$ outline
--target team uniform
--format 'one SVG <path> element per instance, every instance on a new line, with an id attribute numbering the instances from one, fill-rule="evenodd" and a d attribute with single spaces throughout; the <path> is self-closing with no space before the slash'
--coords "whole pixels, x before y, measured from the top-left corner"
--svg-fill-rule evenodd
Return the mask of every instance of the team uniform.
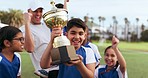
<path id="1" fill-rule="evenodd" d="M 99 67 L 95 70 L 95 78 L 128 78 L 128 76 L 127 76 L 127 72 L 125 72 L 125 75 L 124 75 L 121 73 L 121 70 L 120 70 L 120 65 L 118 65 L 118 67 L 116 67 L 114 69 L 110 70 L 110 72 L 106 72 L 107 69 L 107 65 L 99 65 Z M 124 76 L 124 77 L 123 77 Z"/>
<path id="2" fill-rule="evenodd" d="M 96 68 L 100 63 L 100 59 L 102 58 L 98 50 L 98 47 L 94 44 L 90 43 L 92 42 L 87 42 L 84 46 L 84 47 L 88 47 L 92 49 L 94 53 L 96 61 Z"/>
<path id="3" fill-rule="evenodd" d="M 36 25 L 30 24 L 31 35 L 32 35 L 35 45 L 35 48 L 33 53 L 29 53 L 34 67 L 36 71 L 43 69 L 40 67 L 40 61 L 43 53 L 48 45 L 48 44 L 50 40 L 51 34 L 51 30 L 43 23 L 39 24 L 41 25 Z M 49 70 L 47 68 L 47 71 L 55 70 L 58 70 L 59 69 L 57 65 L 56 68 L 54 65 L 54 68 L 50 68 Z M 23 33 L 25 36 L 25 26 L 21 26 L 23 27 L 20 27 L 20 29 Z"/>
<path id="4" fill-rule="evenodd" d="M 16 77 L 21 75 L 21 59 L 19 54 L 18 53 L 14 53 L 14 57 L 12 62 L 11 62 L 8 60 L 7 59 L 1 52 L 0 55 L 0 78 L 18 78 Z"/>
<path id="5" fill-rule="evenodd" d="M 81 74 L 80 73 L 76 67 L 74 66 L 67 66 L 64 64 L 60 64 L 59 67 L 59 73 L 58 78 L 82 78 Z M 92 63 L 95 63 L 96 62 L 94 54 L 91 52 L 93 52 L 92 49 L 83 47 L 80 47 L 76 52 L 76 54 L 78 54 L 82 56 L 83 57 L 83 61 L 84 65 Z"/>

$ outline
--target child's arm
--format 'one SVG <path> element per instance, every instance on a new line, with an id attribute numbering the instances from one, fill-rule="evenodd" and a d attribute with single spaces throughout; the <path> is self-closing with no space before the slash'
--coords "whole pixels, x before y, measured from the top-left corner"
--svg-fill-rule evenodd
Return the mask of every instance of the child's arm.
<path id="1" fill-rule="evenodd" d="M 85 66 L 81 66 L 77 67 L 79 70 L 83 78 L 94 78 L 94 75 L 96 63 L 90 63 L 92 64 L 88 64 Z M 83 65 L 84 65 L 84 64 L 83 63 Z"/>
<path id="2" fill-rule="evenodd" d="M 124 74 L 126 70 L 126 62 L 124 58 L 119 50 L 117 46 L 118 46 L 119 42 L 119 40 L 114 36 L 113 35 L 112 42 L 112 47 L 114 50 L 117 56 L 118 61 L 119 63 L 121 72 Z"/>
<path id="3" fill-rule="evenodd" d="M 41 59 L 40 64 L 42 69 L 43 68 L 49 68 L 52 61 L 51 55 L 51 51 L 53 47 L 53 42 L 55 37 L 60 36 L 62 32 L 61 28 L 53 28 L 52 31 L 51 35 L 51 39 L 49 43 L 42 56 Z"/>
<path id="4" fill-rule="evenodd" d="M 50 53 L 51 55 L 51 51 L 53 46 L 52 43 L 53 45 L 53 41 L 51 40 L 48 45 L 43 54 L 41 58 L 40 64 L 41 68 L 45 69 L 50 67 L 50 65 L 52 61 L 51 57 Z"/>

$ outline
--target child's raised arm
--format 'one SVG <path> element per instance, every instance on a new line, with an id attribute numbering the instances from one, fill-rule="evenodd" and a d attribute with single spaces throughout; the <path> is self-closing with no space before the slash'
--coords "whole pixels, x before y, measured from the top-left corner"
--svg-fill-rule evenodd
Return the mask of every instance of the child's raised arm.
<path id="1" fill-rule="evenodd" d="M 51 35 L 51 39 L 49 43 L 42 56 L 41 59 L 40 64 L 42 69 L 43 68 L 49 68 L 52 61 L 51 55 L 51 51 L 53 47 L 53 42 L 55 37 L 59 36 L 63 33 L 62 32 L 61 28 L 53 28 L 52 31 Z"/>
<path id="2" fill-rule="evenodd" d="M 115 52 L 117 56 L 118 61 L 120 66 L 120 69 L 123 74 L 125 74 L 126 68 L 126 62 L 124 58 L 118 48 L 119 41 L 114 35 L 112 38 L 112 47 Z"/>

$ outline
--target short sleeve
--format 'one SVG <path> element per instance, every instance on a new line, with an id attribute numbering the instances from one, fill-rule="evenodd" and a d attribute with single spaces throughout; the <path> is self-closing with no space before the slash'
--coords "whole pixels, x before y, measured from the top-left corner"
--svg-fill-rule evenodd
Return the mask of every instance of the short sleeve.
<path id="1" fill-rule="evenodd" d="M 21 58 L 20 54 L 15 52 L 15 55 L 19 58 L 20 62 L 19 72 L 18 72 L 17 76 L 20 76 L 21 74 Z"/>
<path id="2" fill-rule="evenodd" d="M 93 53 L 92 49 L 88 48 L 84 48 L 86 52 L 86 64 L 95 63 L 96 63 L 94 52 Z"/>
<path id="3" fill-rule="evenodd" d="M 126 70 L 124 75 L 122 73 L 120 69 L 120 65 L 119 65 L 116 70 L 118 72 L 119 78 L 123 78 L 123 75 L 124 76 L 124 78 L 128 78 L 127 72 Z"/>

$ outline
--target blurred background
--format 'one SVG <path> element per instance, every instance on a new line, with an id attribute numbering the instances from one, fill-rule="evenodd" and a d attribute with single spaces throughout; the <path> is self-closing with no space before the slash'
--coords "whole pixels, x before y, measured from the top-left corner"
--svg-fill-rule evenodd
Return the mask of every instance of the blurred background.
<path id="1" fill-rule="evenodd" d="M 103 57 L 104 48 L 112 44 L 111 43 L 110 41 L 113 35 L 115 35 L 120 39 L 120 43 L 119 47 L 125 58 L 127 62 L 127 67 L 129 78 L 147 78 L 148 76 L 148 70 L 144 69 L 148 67 L 148 56 L 147 58 L 148 52 L 148 47 L 147 49 L 148 43 L 148 13 L 148 8 L 147 10 L 148 4 L 148 0 L 71 0 L 67 3 L 68 17 L 69 19 L 74 18 L 80 18 L 88 25 L 90 32 L 90 40 L 97 45 L 100 52 L 102 56 L 101 64 L 104 64 Z M 24 24 L 23 15 L 24 12 L 27 12 L 28 7 L 31 0 L 0 0 L 0 27 L 11 25 L 12 26 L 18 27 L 18 28 Z M 33 74 L 34 69 L 30 60 L 30 58 L 27 52 L 24 52 L 19 54 L 23 55 L 22 56 L 22 78 L 34 78 L 38 77 Z M 41 0 L 41 1 L 45 8 L 44 9 L 44 13 L 50 10 L 51 8 L 50 1 L 52 0 Z M 55 0 L 56 3 L 62 3 L 65 1 L 63 0 Z"/>
<path id="2" fill-rule="evenodd" d="M 116 35 L 119 39 L 124 40 L 129 42 L 134 41 L 148 41 L 147 36 L 144 36 L 147 34 L 148 24 L 148 16 L 147 18 L 148 10 L 147 11 L 148 4 L 147 6 L 148 1 L 146 0 L 101 0 L 69 0 L 69 2 L 67 4 L 67 9 L 69 13 L 68 16 L 69 20 L 70 19 L 75 17 L 80 18 L 85 21 L 91 31 L 91 38 L 95 39 L 105 38 L 107 39 L 111 37 L 109 36 Z M 13 2 L 9 0 L 0 0 L 0 6 L 1 4 L 0 11 L 0 18 L 1 26 L 3 26 L 2 24 L 5 24 L 13 26 L 19 27 L 23 25 L 23 19 L 22 14 L 27 11 L 29 4 L 32 1 L 30 0 L 13 0 Z M 52 6 L 50 5 L 50 1 L 52 0 L 41 0 L 41 1 L 45 8 L 44 9 L 44 13 L 50 10 Z M 57 3 L 64 3 L 64 0 L 53 0 Z"/>

